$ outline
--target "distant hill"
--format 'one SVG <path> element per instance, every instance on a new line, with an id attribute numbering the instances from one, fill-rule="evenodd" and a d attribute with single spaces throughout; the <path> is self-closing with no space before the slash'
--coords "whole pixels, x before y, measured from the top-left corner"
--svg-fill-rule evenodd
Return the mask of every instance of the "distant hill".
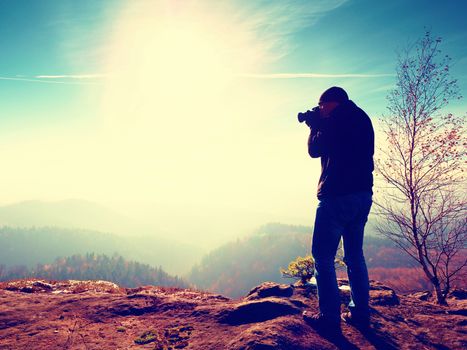
<path id="1" fill-rule="evenodd" d="M 243 295 L 254 286 L 266 280 L 281 283 L 289 283 L 293 280 L 282 278 L 279 271 L 281 267 L 286 268 L 290 262 L 298 256 L 305 256 L 310 254 L 312 227 L 286 225 L 274 223 L 263 226 L 250 236 L 228 243 L 209 253 L 193 268 L 187 277 L 189 281 L 198 287 L 232 297 Z M 370 278 L 379 279 L 380 275 L 385 277 L 386 281 L 394 278 L 393 285 L 405 279 L 404 291 L 421 288 L 428 285 L 424 280 L 424 276 L 414 264 L 409 257 L 404 254 L 390 241 L 369 234 L 365 240 L 365 253 L 368 267 L 370 271 Z"/>
<path id="2" fill-rule="evenodd" d="M 69 229 L 54 227 L 34 227 L 30 228 L 8 227 L 1 227 L 0 232 L 0 264 L 8 266 L 19 265 L 34 266 L 39 263 L 46 264 L 52 263 L 56 258 L 80 254 L 92 253 L 112 255 L 116 253 L 126 258 L 155 266 L 160 266 L 170 273 L 180 275 L 186 273 L 201 256 L 203 252 L 199 248 L 186 244 L 182 244 L 171 240 L 149 235 L 122 236 L 103 232 L 79 229 Z"/>
<path id="3" fill-rule="evenodd" d="M 189 281 L 199 288 L 203 288 L 215 292 L 232 297 L 238 297 L 245 294 L 254 286 L 259 284 L 263 281 L 287 282 L 288 280 L 282 279 L 279 272 L 280 267 L 287 267 L 290 261 L 298 255 L 305 256 L 309 250 L 311 229 L 306 227 L 276 224 L 269 224 L 262 227 L 250 236 L 225 244 L 206 255 L 199 264 L 195 265 L 187 277 Z"/>
<path id="4" fill-rule="evenodd" d="M 152 285 L 187 288 L 188 284 L 179 278 L 170 275 L 160 268 L 152 267 L 146 264 L 125 260 L 122 256 L 114 255 L 110 257 L 106 255 L 87 254 L 85 255 L 74 255 L 69 257 L 57 258 L 52 264 L 39 264 L 32 268 L 27 268 L 23 266 L 17 266 L 9 268 L 0 268 L 0 281 L 5 281 L 17 279 L 34 278 L 43 278 L 51 280 L 104 280 L 114 282 L 121 286 L 134 288 L 139 286 Z"/>

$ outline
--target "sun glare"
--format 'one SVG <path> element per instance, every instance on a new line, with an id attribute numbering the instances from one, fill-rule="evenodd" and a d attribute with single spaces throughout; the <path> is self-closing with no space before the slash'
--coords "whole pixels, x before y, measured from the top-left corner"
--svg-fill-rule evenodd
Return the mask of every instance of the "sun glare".
<path id="1" fill-rule="evenodd" d="M 201 187 L 208 191 L 215 191 L 222 187 L 223 179 L 219 176 L 213 176 L 213 171 L 220 171 L 216 165 L 235 145 L 227 142 L 229 125 L 236 116 L 245 116 L 239 109 L 236 94 L 245 90 L 239 83 L 238 75 L 251 69 L 252 63 L 258 56 L 247 33 L 230 21 L 227 13 L 188 8 L 174 12 L 151 7 L 157 5 L 148 5 L 143 9 L 123 11 L 123 17 L 118 21 L 106 66 L 108 76 L 103 94 L 100 114 L 101 122 L 99 141 L 108 170 L 116 167 L 118 176 L 123 176 L 122 171 L 132 180 L 135 186 L 130 188 L 133 195 L 138 192 L 148 196 L 148 190 L 163 196 L 175 196 L 169 187 L 174 185 L 178 194 L 192 192 L 192 196 L 199 196 Z M 188 183 L 185 174 L 188 168 L 192 173 Z M 127 165 L 123 170 L 118 166 L 123 162 Z"/>
<path id="2" fill-rule="evenodd" d="M 164 13 L 158 8 L 148 7 L 144 12 L 120 20 L 107 66 L 110 75 L 103 104 L 106 110 L 102 114 L 112 119 L 111 123 L 115 126 L 116 116 L 123 118 L 122 122 L 126 123 L 130 114 L 132 123 L 138 120 L 144 124 L 159 117 L 176 119 L 188 113 L 198 112 L 202 116 L 208 114 L 217 101 L 222 100 L 225 88 L 236 74 L 245 69 L 244 62 L 238 61 L 232 53 L 231 41 L 234 34 L 225 26 L 218 26 L 219 16 L 203 12 L 197 12 L 192 9 L 176 14 Z M 214 30 L 225 27 L 225 31 Z"/>

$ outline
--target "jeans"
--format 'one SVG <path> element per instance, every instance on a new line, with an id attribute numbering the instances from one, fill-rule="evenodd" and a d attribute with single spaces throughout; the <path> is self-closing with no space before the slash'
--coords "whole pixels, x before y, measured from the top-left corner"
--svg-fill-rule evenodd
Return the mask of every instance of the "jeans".
<path id="1" fill-rule="evenodd" d="M 365 192 L 351 194 L 323 199 L 318 204 L 314 228 L 312 246 L 312 255 L 315 261 L 315 274 L 317 285 L 320 312 L 327 318 L 336 319 L 340 318 L 340 296 L 336 276 L 334 260 L 341 237 L 343 238 L 344 257 L 351 291 L 351 300 L 348 308 L 354 313 L 366 317 L 369 313 L 369 282 L 368 273 L 363 252 L 364 227 L 368 217 L 372 203 L 372 194 Z"/>

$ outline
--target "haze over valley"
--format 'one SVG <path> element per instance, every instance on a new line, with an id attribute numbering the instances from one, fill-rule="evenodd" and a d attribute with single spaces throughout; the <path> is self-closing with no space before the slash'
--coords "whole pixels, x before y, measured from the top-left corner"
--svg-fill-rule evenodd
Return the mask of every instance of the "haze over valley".
<path id="1" fill-rule="evenodd" d="M 444 271 L 462 266 L 467 252 L 461 212 L 465 210 L 465 151 L 464 147 L 467 86 L 466 4 L 461 1 L 396 0 L 384 2 L 365 0 L 218 1 L 126 0 L 105 1 L 85 0 L 1 0 L 0 5 L 0 155 L 0 280 L 20 278 L 106 279 L 134 287 L 145 283 L 196 287 L 236 298 L 266 280 L 289 283 L 278 271 L 297 257 L 309 254 L 317 203 L 317 187 L 322 169 L 320 159 L 309 157 L 307 142 L 311 129 L 296 116 L 318 105 L 322 92 L 333 86 L 342 87 L 351 99 L 368 114 L 375 131 L 374 203 L 366 229 L 365 251 L 371 276 L 404 293 L 431 288 L 426 280 L 439 281 Z M 431 63 L 416 65 L 419 50 L 405 63 L 400 56 L 418 45 L 434 49 Z M 389 236 L 399 235 L 406 254 L 375 230 L 377 222 L 389 224 Z M 374 214 L 387 199 L 386 223 Z M 451 201 L 450 215 L 431 215 L 437 210 L 445 213 L 441 200 Z M 414 247 L 411 235 L 425 234 L 421 247 Z M 426 278 L 414 261 L 425 254 L 425 266 Z M 339 174 L 345 179 L 355 163 L 349 162 Z M 464 274 L 446 285 L 460 285 Z M 417 109 L 419 100 L 426 102 L 427 110 Z M 382 174 L 386 171 L 397 178 L 391 182 Z M 406 126 L 422 134 L 400 131 Z M 419 147 L 401 151 L 401 144 Z M 404 139 L 414 134 L 414 142 Z M 416 119 L 406 122 L 407 114 Z"/>

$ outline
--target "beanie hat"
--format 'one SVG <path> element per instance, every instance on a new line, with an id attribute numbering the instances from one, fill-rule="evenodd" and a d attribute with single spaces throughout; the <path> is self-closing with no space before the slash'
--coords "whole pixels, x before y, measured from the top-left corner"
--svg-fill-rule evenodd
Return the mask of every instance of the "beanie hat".
<path id="1" fill-rule="evenodd" d="M 320 98 L 320 102 L 335 102 L 342 103 L 350 99 L 345 91 L 345 90 L 339 87 L 334 86 L 324 91 Z"/>

